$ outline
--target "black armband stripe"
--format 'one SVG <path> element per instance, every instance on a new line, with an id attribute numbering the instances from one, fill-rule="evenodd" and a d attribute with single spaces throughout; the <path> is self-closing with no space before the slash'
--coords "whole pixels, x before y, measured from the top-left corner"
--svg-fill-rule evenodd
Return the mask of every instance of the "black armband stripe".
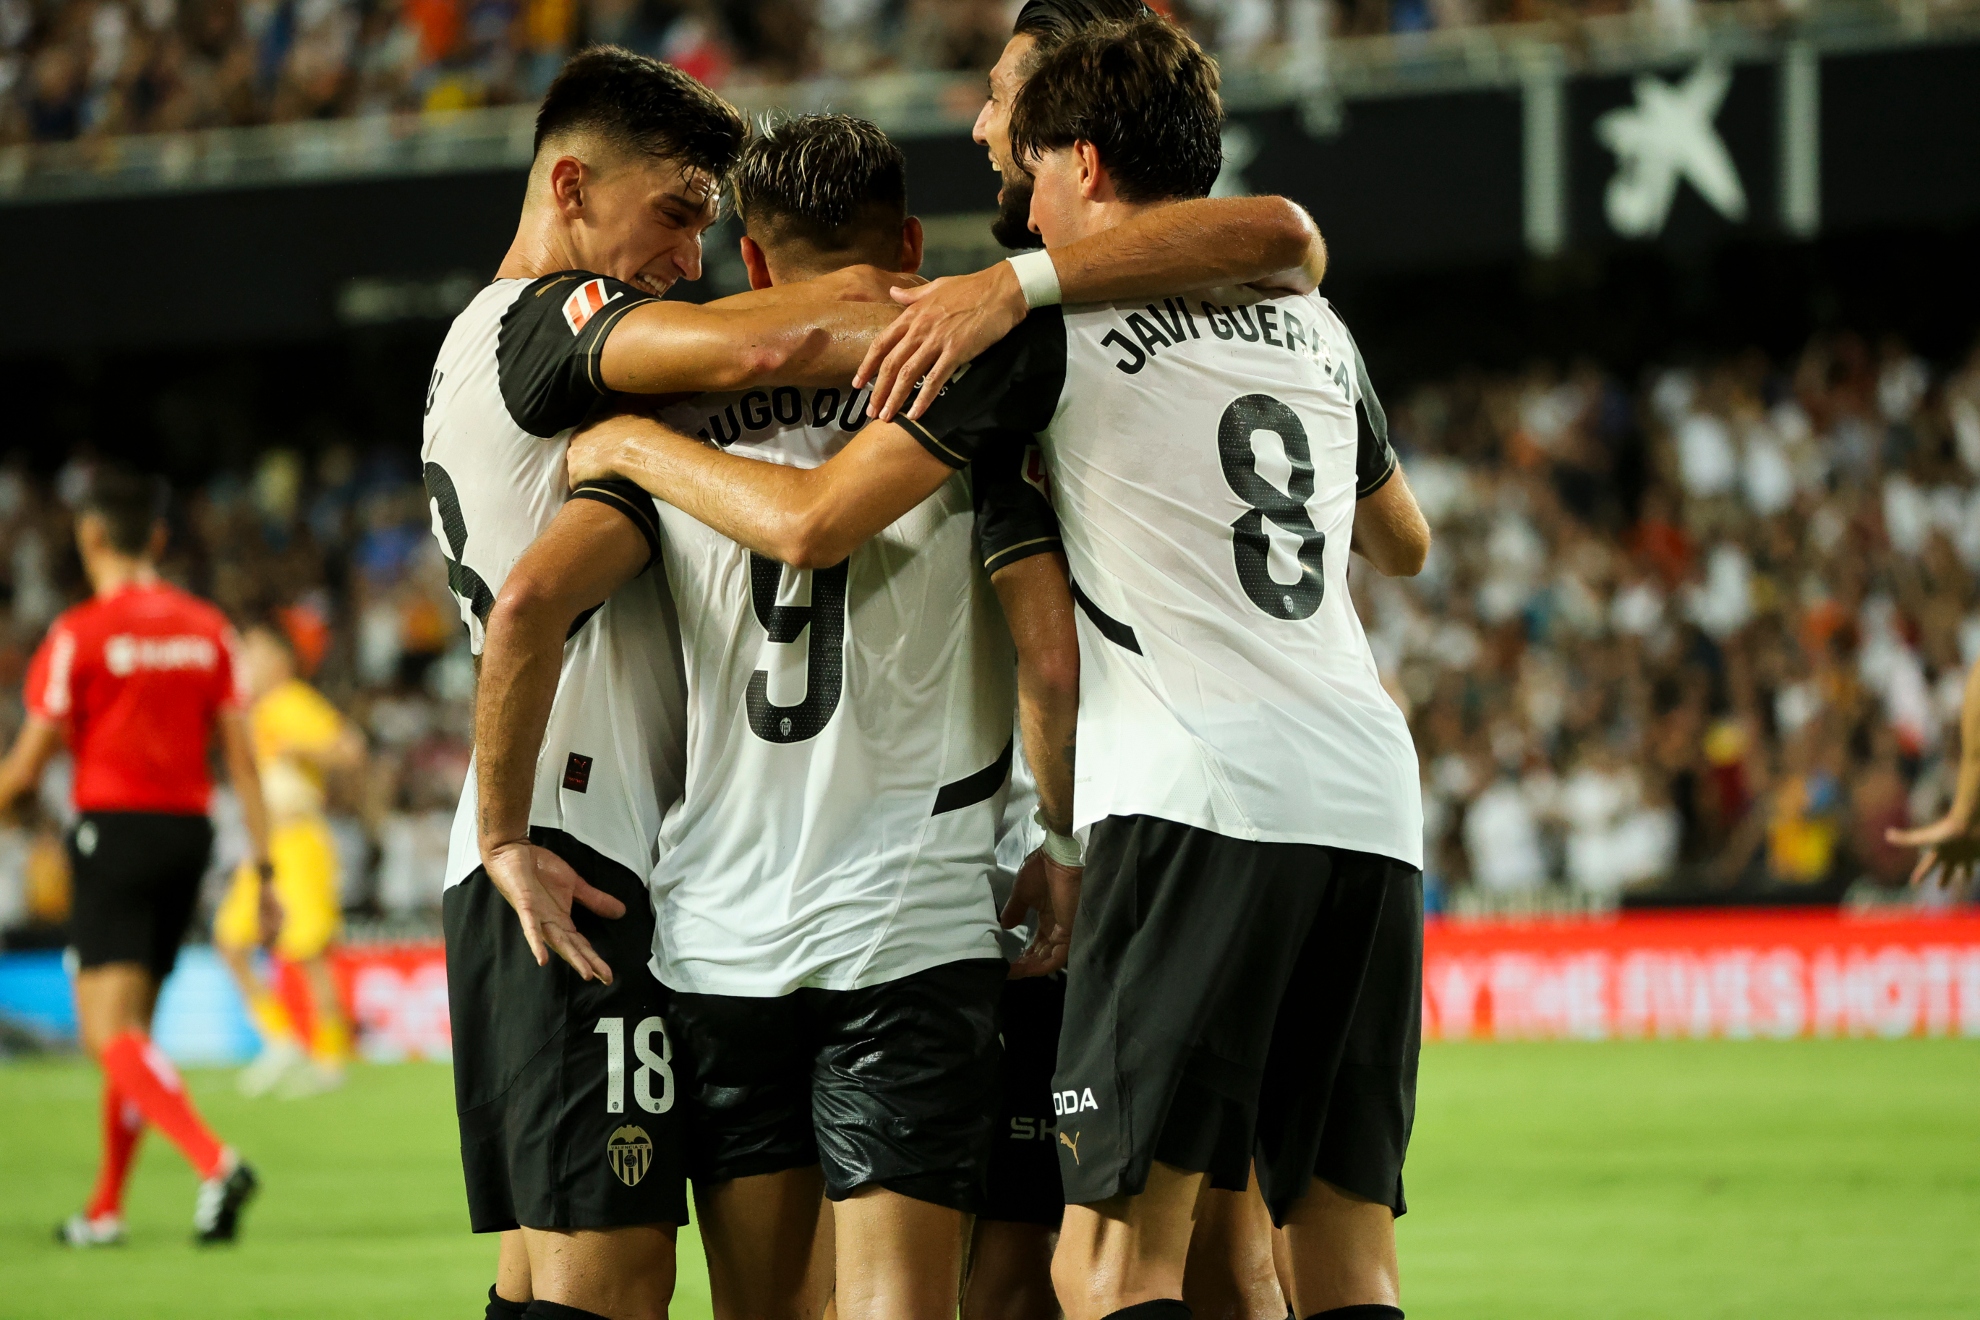
<path id="1" fill-rule="evenodd" d="M 1356 495 L 1357 500 L 1365 499 L 1378 491 L 1387 484 L 1400 466 L 1394 454 L 1391 450 L 1387 456 L 1387 463 L 1379 474 L 1357 488 Z"/>
<path id="2" fill-rule="evenodd" d="M 593 387 L 602 395 L 610 392 L 601 377 L 602 351 L 606 341 L 618 322 L 636 308 L 654 300 L 649 298 L 636 301 L 629 301 L 625 306 L 605 314 L 602 323 L 594 335 L 585 359 L 587 378 Z"/>
<path id="3" fill-rule="evenodd" d="M 959 452 L 937 437 L 922 423 L 903 414 L 896 417 L 896 424 L 906 430 L 934 456 L 952 468 L 960 469 L 968 465 L 970 457 Z"/>
<path id="4" fill-rule="evenodd" d="M 662 558 L 662 545 L 657 515 L 650 496 L 633 483 L 621 481 L 583 483 L 571 492 L 569 498 L 589 500 L 605 504 L 622 512 L 641 533 L 648 545 L 649 557 L 642 570 L 649 568 Z"/>
<path id="5" fill-rule="evenodd" d="M 1043 536 L 1032 538 L 997 550 L 984 558 L 985 571 L 992 573 L 1033 556 L 1061 550 L 1063 541 L 1057 536 Z"/>

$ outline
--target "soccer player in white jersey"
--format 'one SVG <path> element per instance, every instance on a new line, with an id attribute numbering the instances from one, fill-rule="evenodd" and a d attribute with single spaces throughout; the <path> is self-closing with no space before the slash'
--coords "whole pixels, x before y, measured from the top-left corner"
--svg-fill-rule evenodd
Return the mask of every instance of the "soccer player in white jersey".
<path id="1" fill-rule="evenodd" d="M 1013 748 L 1013 634 L 1026 734 L 1057 824 L 1070 820 L 1070 769 L 1050 741 L 1069 737 L 1077 699 L 1072 603 L 1049 502 L 1025 477 L 1026 443 L 1015 440 L 957 476 L 848 559 L 818 564 L 778 543 L 738 544 L 668 505 L 658 507 L 660 557 L 684 642 L 689 714 L 685 797 L 666 815 L 653 874 L 655 972 L 673 991 L 667 1022 L 680 1048 L 669 1062 L 695 1132 L 689 1154 L 717 1314 L 738 1317 L 816 1316 L 835 1271 L 813 1255 L 820 1191 L 834 1201 L 837 1312 L 845 1317 L 925 1315 L 954 1305 L 966 1215 L 978 1209 L 997 1091 L 996 1002 L 1007 973 L 988 881 Z M 874 125 L 842 116 L 808 116 L 773 127 L 749 145 L 734 175 L 745 262 L 760 289 L 863 262 L 911 272 L 920 261 L 921 227 L 906 214 L 904 158 Z M 527 714 L 483 746 L 484 763 L 534 764 L 565 630 L 599 601 L 616 601 L 645 566 L 640 555 L 599 556 L 574 502 L 515 566 L 490 618 L 480 704 Z M 732 450 L 795 466 L 824 462 L 866 424 L 865 397 L 845 387 L 778 387 L 697 397 L 662 414 Z M 497 775 L 510 789 L 484 808 L 512 814 L 523 806 L 519 775 Z M 1040 680 L 1039 657 L 1063 670 Z M 579 497 L 618 496 L 580 484 Z"/>
<path id="2" fill-rule="evenodd" d="M 1061 1165 L 1070 1204 L 1054 1267 L 1060 1301 L 1074 1319 L 1179 1317 L 1192 1208 L 1204 1186 L 1243 1187 L 1254 1160 L 1272 1217 L 1286 1227 L 1295 1315 L 1399 1316 L 1392 1219 L 1403 1209 L 1400 1169 L 1413 1110 L 1420 971 L 1419 797 L 1409 731 L 1378 679 L 1345 588 L 1349 545 L 1386 574 L 1420 569 L 1429 535 L 1398 468 L 1352 338 L 1323 299 L 1228 290 L 1213 296 L 1035 312 L 904 428 L 870 426 L 830 464 L 802 474 L 758 471 L 679 442 L 641 445 L 642 485 L 662 471 L 710 505 L 769 498 L 814 536 L 854 544 L 943 479 L 940 469 L 1011 433 L 1042 436 L 1082 616 L 1077 823 L 1092 826 L 1058 1071 Z M 1154 20 L 1072 40 L 1046 58 L 1013 107 L 1013 150 L 1037 161 L 1033 222 L 1049 246 L 1088 241 L 1209 190 L 1219 156 L 1215 67 L 1176 29 Z M 598 461 L 590 440 L 572 451 L 580 470 Z"/>
<path id="3" fill-rule="evenodd" d="M 1399 1316 L 1393 1233 L 1413 1103 L 1421 948 L 1420 817 L 1414 749 L 1401 713 L 1382 689 L 1346 589 L 1346 546 L 1357 534 L 1381 567 L 1414 571 L 1428 539 L 1386 444 L 1356 425 L 1375 405 L 1351 337 L 1323 299 L 1183 298 L 1034 317 L 927 410 L 916 434 L 958 458 L 1007 430 L 1043 434 L 1083 618 L 1078 822 L 1093 825 L 1057 1075 L 1069 1210 L 1054 1269 L 1062 1303 L 1072 1317 L 1178 1317 L 1191 1211 L 1202 1185 L 1240 1185 L 1254 1157 L 1266 1203 L 1287 1232 L 1296 1315 Z M 1118 217 L 1209 189 L 1218 167 L 1215 67 L 1174 27 L 1148 21 L 1075 38 L 1047 57 L 1015 102 L 1013 155 L 1034 170 L 1033 223 L 1049 243 L 1103 231 Z M 1356 506 L 1389 493 L 1365 523 Z"/>
<path id="4" fill-rule="evenodd" d="M 684 1182 L 663 990 L 647 971 L 652 921 L 644 884 L 663 810 L 681 790 L 684 737 L 677 625 L 658 575 L 646 574 L 611 596 L 550 659 L 555 694 L 542 763 L 478 765 L 458 812 L 444 895 L 457 1098 L 472 1228 L 505 1235 L 489 1315 L 662 1317 L 673 1286 L 673 1226 L 685 1221 Z M 658 299 L 677 278 L 699 276 L 701 234 L 715 216 L 716 186 L 747 134 L 740 113 L 668 65 L 607 47 L 575 56 L 547 95 L 537 120 L 537 149 L 515 242 L 493 281 L 453 323 L 431 378 L 422 458 L 435 527 L 475 650 L 512 565 L 566 500 L 565 437 L 607 394 L 685 392 L 771 381 L 843 380 L 893 307 L 842 298 L 882 290 L 871 271 L 704 307 Z M 648 560 L 658 539 L 649 499 L 599 488 L 578 502 L 602 550 Z M 477 748 L 498 740 L 516 713 L 482 703 L 477 712 Z M 478 800 L 508 801 L 496 770 L 521 776 L 520 807 L 509 815 L 479 811 Z"/>

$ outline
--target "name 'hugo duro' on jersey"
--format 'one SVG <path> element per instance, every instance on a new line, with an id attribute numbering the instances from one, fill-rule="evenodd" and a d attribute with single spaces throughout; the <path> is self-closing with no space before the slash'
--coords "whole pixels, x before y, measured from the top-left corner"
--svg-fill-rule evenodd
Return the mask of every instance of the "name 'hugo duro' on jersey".
<path id="1" fill-rule="evenodd" d="M 835 567 L 799 571 L 753 553 L 677 510 L 660 504 L 666 576 L 681 619 L 690 712 L 685 796 L 666 816 L 651 885 L 656 915 L 654 973 L 672 988 L 694 992 L 772 998 L 803 987 L 843 990 L 880 984 L 946 963 L 1000 954 L 990 877 L 1013 749 L 1014 651 L 986 573 L 1031 554 L 1058 549 L 1057 526 L 1042 492 L 1022 478 L 1023 451 L 995 447 Z M 668 424 L 758 460 L 808 467 L 824 463 L 863 425 L 866 396 L 847 389 L 784 388 L 698 398 L 665 411 Z"/>
<path id="2" fill-rule="evenodd" d="M 1147 305 L 1103 304 L 1034 311 L 909 427 L 931 452 L 955 465 L 1010 431 L 1041 438 L 1078 604 L 1082 667 L 1074 810 L 1080 826 L 1111 816 L 1149 815 L 1235 838 L 1341 846 L 1421 865 L 1421 800 L 1414 746 L 1402 713 L 1384 689 L 1345 584 L 1356 501 L 1379 489 L 1396 466 L 1383 419 L 1350 333 L 1325 298 L 1227 290 Z"/>
<path id="3" fill-rule="evenodd" d="M 565 454 L 569 433 L 606 393 L 597 362 L 612 325 L 651 296 L 627 284 L 586 272 L 562 272 L 534 280 L 500 279 L 483 289 L 452 323 L 430 380 L 421 457 L 434 528 L 475 654 L 481 653 L 487 616 L 513 564 L 552 519 L 567 496 Z M 658 570 L 650 568 L 577 623 L 566 643 L 557 692 L 537 766 L 530 824 L 562 830 L 639 875 L 649 870 L 662 811 L 680 792 L 684 711 L 677 622 Z M 454 823 L 445 883 L 457 884 L 478 866 L 475 779 L 470 773 Z M 577 493 L 626 512 L 659 552 L 652 501 L 630 483 L 602 483 Z"/>

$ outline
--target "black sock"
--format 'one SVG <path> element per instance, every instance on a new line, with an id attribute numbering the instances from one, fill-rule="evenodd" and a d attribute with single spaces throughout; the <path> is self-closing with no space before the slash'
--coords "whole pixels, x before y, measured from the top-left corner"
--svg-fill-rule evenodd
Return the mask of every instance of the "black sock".
<path id="1" fill-rule="evenodd" d="M 1357 1304 L 1317 1313 L 1307 1320 L 1404 1320 L 1404 1312 L 1396 1307 L 1380 1304 Z"/>
<path id="2" fill-rule="evenodd" d="M 523 1320 L 529 1303 L 509 1300 L 501 1297 L 496 1290 L 495 1286 L 491 1285 L 488 1296 L 488 1302 L 485 1314 L 485 1320 Z"/>
<path id="3" fill-rule="evenodd" d="M 537 1299 L 529 1303 L 523 1314 L 528 1317 L 542 1317 L 546 1320 L 608 1320 L 597 1313 L 566 1305 Z"/>
<path id="4" fill-rule="evenodd" d="M 1193 1313 L 1187 1304 L 1180 1300 L 1161 1299 L 1148 1301 L 1120 1309 L 1107 1316 L 1103 1320 L 1193 1320 Z"/>

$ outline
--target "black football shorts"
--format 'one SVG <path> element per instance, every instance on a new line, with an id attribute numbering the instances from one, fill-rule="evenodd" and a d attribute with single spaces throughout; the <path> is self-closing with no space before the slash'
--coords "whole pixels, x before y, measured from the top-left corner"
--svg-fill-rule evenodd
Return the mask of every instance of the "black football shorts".
<path id="1" fill-rule="evenodd" d="M 193 916 L 212 849 L 213 829 L 207 816 L 136 812 L 90 812 L 82 814 L 67 840 L 74 884 L 69 934 L 81 969 L 113 963 L 139 963 L 161 982 L 170 974 Z"/>
<path id="2" fill-rule="evenodd" d="M 471 1224 L 476 1233 L 523 1227 L 568 1230 L 688 1222 L 681 1145 L 682 1104 L 666 991 L 648 969 L 654 923 L 648 892 L 638 876 L 560 831 L 532 828 L 531 840 L 557 854 L 590 883 L 624 902 L 627 914 L 613 921 L 573 906 L 574 924 L 614 970 L 613 983 L 586 982 L 553 953 L 547 966 L 537 967 L 513 911 L 481 868 L 445 893 L 443 905 L 456 1097 Z"/>
<path id="3" fill-rule="evenodd" d="M 1065 980 L 1063 974 L 1009 980 L 1004 984 L 998 1011 L 1003 1060 L 1001 1102 L 993 1132 L 986 1198 L 979 1219 L 1037 1224 L 1056 1229 L 1061 1224 L 1064 1202 L 1056 1150 L 1058 1132 L 1054 1109 L 1053 1078 L 1065 1000 Z"/>
<path id="4" fill-rule="evenodd" d="M 1413 1120 L 1421 1024 L 1422 902 L 1419 870 L 1389 858 L 1332 847 L 1238 840 L 1168 821 L 1138 816 L 1108 818 L 1093 826 L 1068 971 L 1068 990 L 1056 1077 L 1061 1166 L 1068 1203 L 1085 1204 L 1142 1190 L 1152 1161 L 1209 1174 L 1212 1186 L 1242 1191 L 1255 1159 L 1263 1197 L 1280 1224 L 1315 1177 L 1404 1213 L 1402 1166 Z"/>
<path id="5" fill-rule="evenodd" d="M 880 1186 L 911 1198 L 973 1213 L 981 1207 L 998 1092 L 997 1005 L 1008 967 L 1000 958 L 951 962 L 871 987 L 849 990 L 805 988 L 774 998 L 674 992 L 672 1019 L 693 1075 L 683 1083 L 690 1103 L 689 1172 L 699 1185 L 819 1164 L 828 1198 L 840 1201 L 864 1186 Z"/>

